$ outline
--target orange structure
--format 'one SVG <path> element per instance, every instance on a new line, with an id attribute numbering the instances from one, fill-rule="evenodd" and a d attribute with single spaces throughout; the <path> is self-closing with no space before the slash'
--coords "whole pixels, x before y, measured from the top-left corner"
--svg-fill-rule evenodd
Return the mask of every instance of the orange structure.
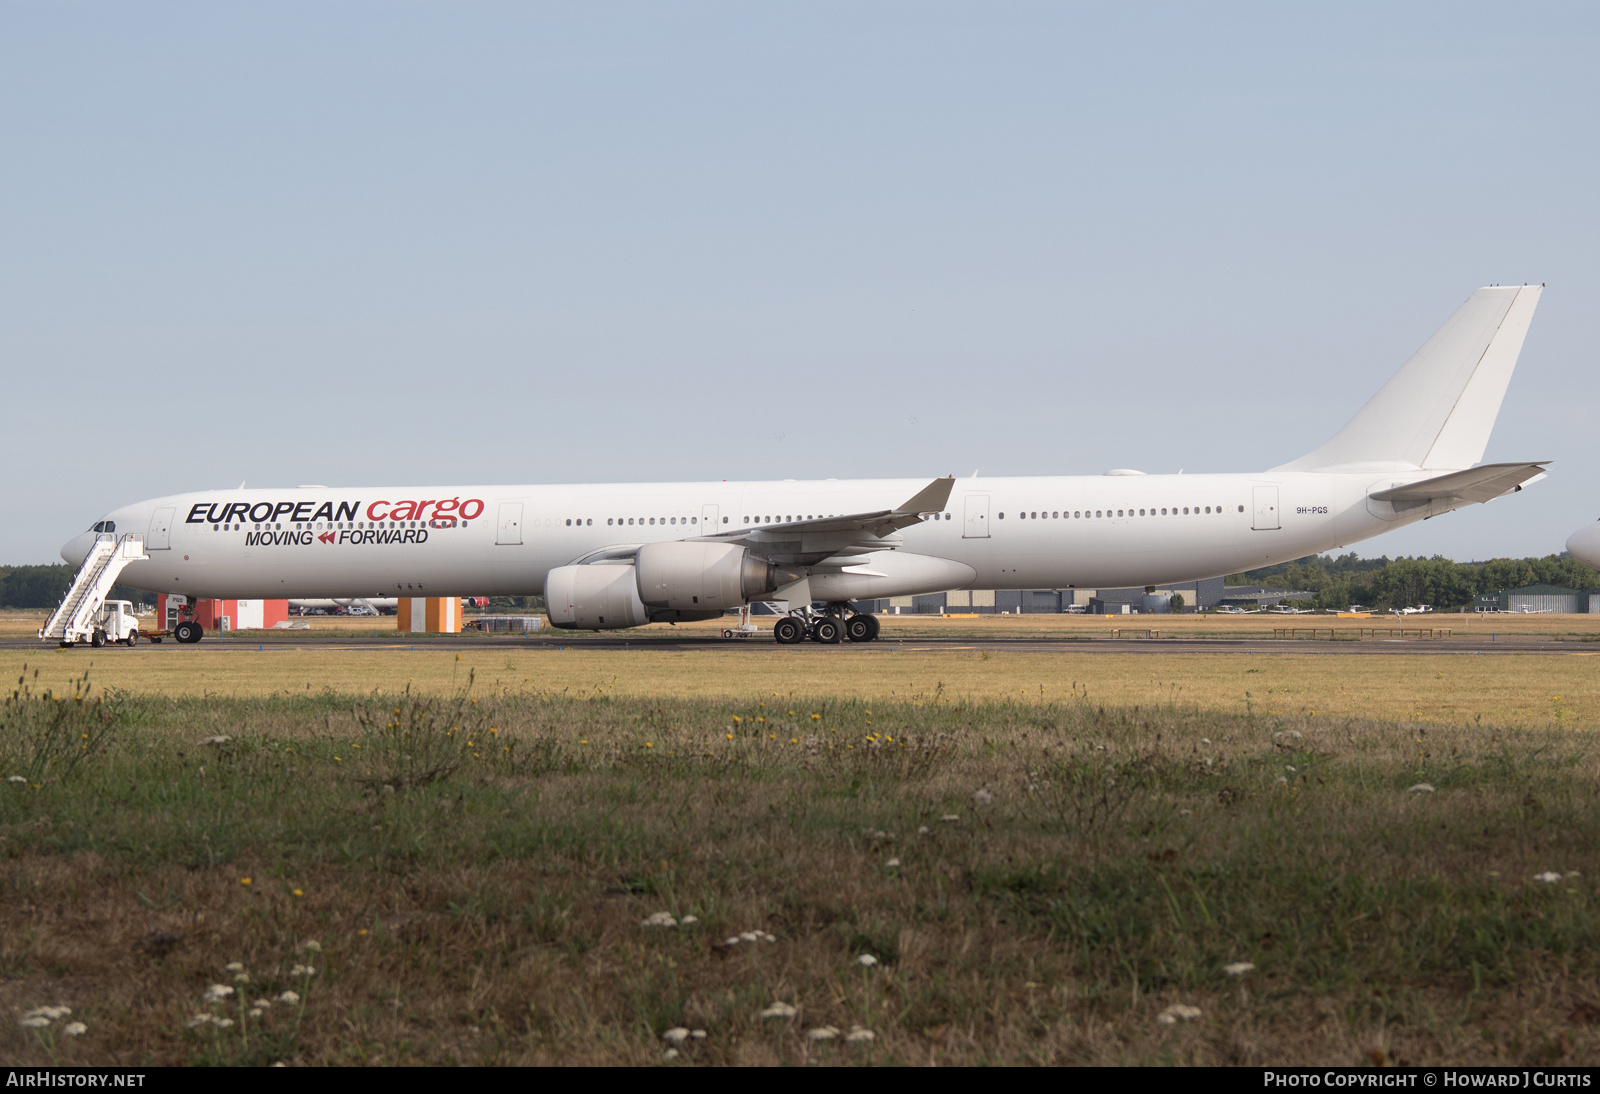
<path id="1" fill-rule="evenodd" d="M 459 633 L 462 628 L 462 600 L 456 597 L 403 597 L 398 599 L 398 613 L 397 630 L 401 632 L 424 633 Z"/>

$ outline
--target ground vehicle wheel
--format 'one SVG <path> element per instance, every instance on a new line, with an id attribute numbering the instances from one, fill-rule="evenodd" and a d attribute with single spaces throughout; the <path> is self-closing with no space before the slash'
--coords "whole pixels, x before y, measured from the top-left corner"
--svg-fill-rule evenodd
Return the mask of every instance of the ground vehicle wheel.
<path id="1" fill-rule="evenodd" d="M 138 638 L 138 632 L 137 629 L 130 631 L 125 641 L 126 645 L 131 648 L 136 645 Z"/>
<path id="2" fill-rule="evenodd" d="M 812 635 L 815 641 L 824 644 L 836 644 L 842 641 L 843 635 L 843 627 L 837 618 L 826 617 L 813 624 Z"/>
<path id="3" fill-rule="evenodd" d="M 858 614 L 849 618 L 844 624 L 846 637 L 853 642 L 867 642 L 873 640 L 877 635 L 876 621 L 873 616 L 862 614 Z"/>
<path id="4" fill-rule="evenodd" d="M 731 639 L 733 636 L 733 631 L 730 629 L 724 629 L 722 632 L 722 636 L 726 639 Z"/>
<path id="5" fill-rule="evenodd" d="M 106 643 L 106 636 L 104 631 L 96 629 L 91 636 L 91 644 L 92 648 L 102 648 Z"/>
<path id="6" fill-rule="evenodd" d="M 187 644 L 196 643 L 201 639 L 202 629 L 198 624 L 191 621 L 186 621 L 178 624 L 174 629 L 173 635 L 176 641 Z"/>
<path id="7" fill-rule="evenodd" d="M 797 644 L 805 638 L 805 630 L 799 621 L 792 617 L 785 616 L 777 621 L 773 628 L 773 635 L 778 644 Z"/>

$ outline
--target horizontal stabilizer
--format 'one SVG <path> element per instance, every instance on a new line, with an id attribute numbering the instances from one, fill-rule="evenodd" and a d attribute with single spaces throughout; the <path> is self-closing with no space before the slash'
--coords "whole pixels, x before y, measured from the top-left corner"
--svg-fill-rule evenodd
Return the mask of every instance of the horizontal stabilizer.
<path id="1" fill-rule="evenodd" d="M 1334 437 L 1312 452 L 1273 470 L 1286 471 L 1397 468 L 1466 469 L 1481 460 L 1541 293 L 1541 286 L 1495 287 L 1479 288 Z"/>
<path id="2" fill-rule="evenodd" d="M 1549 461 L 1489 464 L 1369 494 L 1373 500 L 1403 503 L 1419 503 L 1457 499 L 1465 504 L 1486 502 L 1515 490 L 1528 481 L 1540 477 Z"/>

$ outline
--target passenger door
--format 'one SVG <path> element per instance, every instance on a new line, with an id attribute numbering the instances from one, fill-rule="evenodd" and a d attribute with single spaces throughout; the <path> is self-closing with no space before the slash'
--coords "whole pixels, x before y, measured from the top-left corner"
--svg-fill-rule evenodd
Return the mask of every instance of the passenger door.
<path id="1" fill-rule="evenodd" d="M 166 550 L 170 548 L 170 531 L 175 509 L 171 507 L 164 507 L 155 512 L 151 521 L 146 538 L 146 549 Z"/>
<path id="2" fill-rule="evenodd" d="M 1276 530 L 1280 528 L 1279 505 L 1279 492 L 1277 486 L 1255 486 L 1253 490 L 1254 507 L 1253 530 Z"/>
<path id="3" fill-rule="evenodd" d="M 499 505 L 498 516 L 499 520 L 496 544 L 501 545 L 519 545 L 523 542 L 522 533 L 523 502 L 504 502 Z"/>
<path id="4" fill-rule="evenodd" d="M 990 538 L 989 513 L 990 495 L 968 494 L 965 499 L 965 510 L 963 532 L 963 538 Z"/>
<path id="5" fill-rule="evenodd" d="M 700 535 L 712 535 L 720 530 L 720 514 L 718 505 L 704 505 L 702 507 Z"/>

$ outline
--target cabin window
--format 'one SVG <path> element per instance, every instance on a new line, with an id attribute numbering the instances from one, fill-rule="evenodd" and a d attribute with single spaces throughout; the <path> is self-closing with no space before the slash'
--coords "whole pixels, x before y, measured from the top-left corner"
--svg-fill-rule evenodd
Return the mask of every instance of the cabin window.
<path id="1" fill-rule="evenodd" d="M 697 518 L 691 517 L 689 519 L 691 524 L 697 524 Z"/>
<path id="2" fill-rule="evenodd" d="M 729 521 L 729 517 L 724 516 L 722 519 L 722 523 L 727 524 Z"/>
<path id="3" fill-rule="evenodd" d="M 1003 511 L 998 513 L 998 519 L 1005 519 L 1005 514 Z"/>
<path id="4" fill-rule="evenodd" d="M 1244 511 L 1244 507 L 1242 504 L 1238 506 L 1238 512 L 1243 513 Z"/>

